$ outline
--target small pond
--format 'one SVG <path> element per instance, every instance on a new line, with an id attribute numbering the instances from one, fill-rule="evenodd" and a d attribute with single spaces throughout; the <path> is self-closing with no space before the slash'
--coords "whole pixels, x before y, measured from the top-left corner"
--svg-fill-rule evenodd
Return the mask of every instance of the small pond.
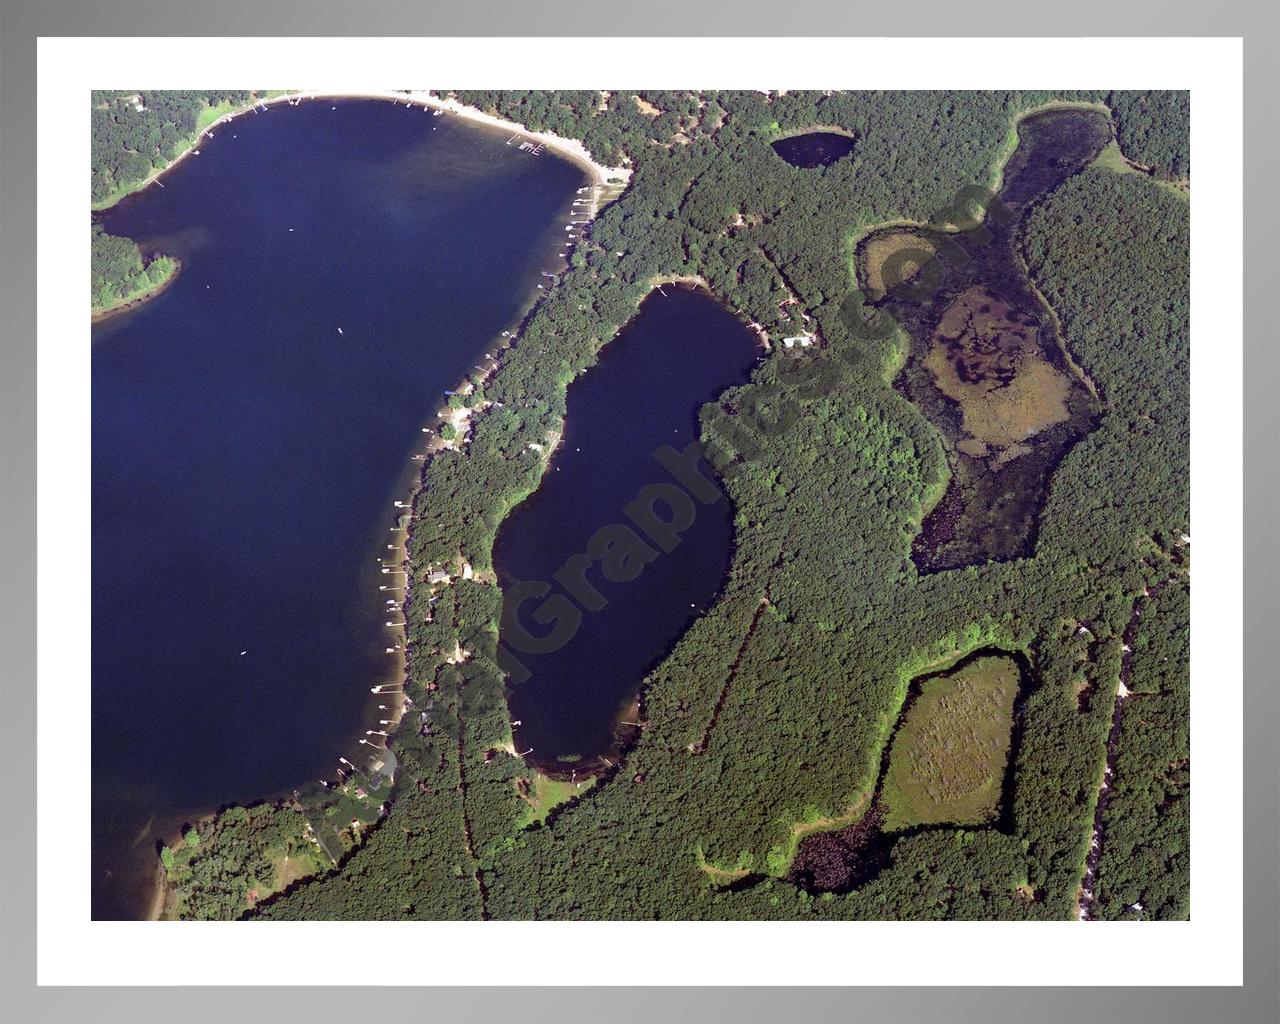
<path id="1" fill-rule="evenodd" d="M 833 131 L 816 131 L 779 139 L 771 144 L 775 152 L 788 163 L 796 167 L 811 168 L 830 165 L 852 152 L 855 142 L 853 136 Z"/>

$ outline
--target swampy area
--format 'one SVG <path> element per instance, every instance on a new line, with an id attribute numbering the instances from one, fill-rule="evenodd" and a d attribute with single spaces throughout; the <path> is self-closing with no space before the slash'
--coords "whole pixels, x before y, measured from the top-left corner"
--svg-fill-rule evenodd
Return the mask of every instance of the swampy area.
<path id="1" fill-rule="evenodd" d="M 1103 402 L 1092 382 L 1073 361 L 1057 320 L 1029 278 L 1022 249 L 1026 217 L 1033 205 L 1093 161 L 1112 138 L 1107 118 L 1099 111 L 1067 109 L 1035 114 L 1018 123 L 1018 146 L 1005 168 L 1003 186 L 990 201 L 979 192 L 958 195 L 955 207 L 937 218 L 961 222 L 932 229 L 887 228 L 869 235 L 860 246 L 863 283 L 911 338 L 911 349 L 896 385 L 918 406 L 947 441 L 952 479 L 913 543 L 913 559 L 924 572 L 1030 555 L 1034 547 L 1038 520 L 1055 469 L 1069 449 L 1097 425 Z"/>

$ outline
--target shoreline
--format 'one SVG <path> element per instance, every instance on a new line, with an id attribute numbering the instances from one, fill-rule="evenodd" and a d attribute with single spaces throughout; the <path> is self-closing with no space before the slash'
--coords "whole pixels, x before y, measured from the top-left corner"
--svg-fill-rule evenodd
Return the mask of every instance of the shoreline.
<path id="1" fill-rule="evenodd" d="M 379 727 L 393 734 L 406 711 L 416 707 L 409 700 L 412 658 L 408 635 L 411 608 L 418 597 L 410 551 L 416 518 L 414 507 L 416 496 L 424 489 L 427 467 L 439 452 L 466 448 L 473 424 L 492 404 L 485 402 L 473 408 L 450 409 L 446 403 L 433 404 L 423 427 L 425 444 L 413 446 L 407 457 L 417 463 L 417 471 L 410 474 L 408 493 L 394 499 L 394 517 L 389 531 L 394 547 L 390 550 L 379 540 L 379 583 L 385 578 L 380 570 L 400 568 L 404 573 L 402 591 L 390 616 L 395 625 L 382 628 L 391 668 L 371 681 L 370 697 L 391 699 L 391 724 Z M 388 91 L 358 92 L 292 92 L 257 101 L 226 114 L 206 127 L 184 151 L 128 194 L 143 191 L 193 152 L 221 126 L 255 109 L 282 103 L 294 105 L 305 100 L 344 99 L 379 99 L 451 113 L 475 123 L 511 131 L 564 157 L 585 173 L 586 182 L 574 198 L 589 200 L 584 208 L 570 204 L 565 214 L 577 235 L 594 220 L 602 208 L 619 197 L 631 179 L 631 168 L 608 168 L 592 160 L 583 143 L 545 133 L 529 132 L 522 126 L 425 91 L 411 93 Z M 526 325 L 556 284 L 531 286 L 527 302 L 510 328 L 491 340 L 478 357 L 475 370 L 463 376 L 452 390 L 463 396 L 484 385 L 505 363 L 504 355 L 520 342 Z M 166 920 L 174 890 L 158 860 L 149 905 L 142 908 L 145 920 Z M 102 314 L 101 319 L 135 307 L 158 293 L 178 276 L 176 269 L 159 288 Z M 568 269 L 568 249 L 580 241 L 556 239 L 548 243 L 549 255 L 564 250 L 560 265 Z M 231 801 L 212 811 L 200 811 L 189 816 L 192 821 L 211 819 L 241 801 Z M 445 438 L 439 430 L 442 421 L 456 430 L 454 438 Z M 395 753 L 392 736 L 381 747 L 373 748 Z M 491 575 L 480 582 L 497 585 Z"/>
<path id="2" fill-rule="evenodd" d="M 730 307 L 728 301 L 713 289 L 708 281 L 701 275 L 677 274 L 656 274 L 649 278 L 649 287 L 636 303 L 637 310 L 655 289 L 664 295 L 663 286 L 668 285 L 683 287 L 704 292 L 740 320 L 746 328 L 756 335 L 764 353 L 769 354 L 774 346 L 766 329 L 760 324 L 751 320 L 743 310 Z M 627 325 L 623 324 L 615 330 L 614 336 Z"/>
<path id="3" fill-rule="evenodd" d="M 415 566 L 410 552 L 417 515 L 415 508 L 417 496 L 425 490 L 427 469 L 438 454 L 466 448 L 475 422 L 495 404 L 487 399 L 480 404 L 452 409 L 445 401 L 421 429 L 427 436 L 422 447 L 414 450 L 408 457 L 417 463 L 404 499 L 393 500 L 397 512 L 392 531 L 402 536 L 394 552 L 400 560 L 384 564 L 384 569 L 397 565 L 404 571 L 404 591 L 399 604 L 400 622 L 391 627 L 397 648 L 398 680 L 378 684 L 370 691 L 376 696 L 391 695 L 396 699 L 390 735 L 383 748 L 394 754 L 393 736 L 406 710 L 415 708 L 407 691 L 412 684 L 411 655 L 408 627 L 415 596 Z M 589 209 L 580 211 L 571 204 L 568 211 L 569 223 L 579 230 L 593 222 L 603 207 L 623 194 L 632 174 L 629 168 L 607 168 L 592 161 L 581 143 L 545 133 L 531 133 L 519 126 L 449 100 L 443 100 L 428 93 L 389 93 L 358 94 L 342 93 L 341 98 L 383 98 L 458 115 L 475 122 L 516 131 L 565 156 L 587 174 L 588 181 L 576 194 L 590 196 Z M 504 355 L 518 346 L 524 329 L 559 280 L 546 289 L 540 284 L 534 288 L 512 327 L 504 331 L 485 348 L 471 372 L 463 375 L 451 392 L 467 397 L 483 387 L 505 364 Z M 473 579 L 496 588 L 499 584 L 492 568 L 473 576 L 470 564 L 464 561 L 443 585 L 452 587 L 457 579 Z M 554 246 L 566 248 L 558 257 L 563 268 L 569 268 L 568 251 L 580 241 L 580 237 L 573 242 L 557 241 Z M 306 98 L 318 99 L 335 98 L 319 92 L 277 97 L 277 102 Z M 543 476 L 555 450 L 554 443 L 543 456 Z M 452 427 L 453 437 L 444 437 L 441 425 Z M 506 712 L 508 738 L 510 743 L 510 712 Z M 463 661 L 468 655 L 459 648 L 456 657 Z M 609 183 L 610 177 L 623 179 L 623 184 Z M 706 286 L 706 282 L 699 278 L 692 284 Z M 605 189 L 613 189 L 612 194 L 601 196 Z"/>
<path id="4" fill-rule="evenodd" d="M 166 920 L 165 910 L 169 900 L 170 894 L 174 891 L 168 881 L 167 875 L 162 864 L 157 859 L 154 876 L 151 899 L 143 920 L 148 922 Z"/>
<path id="5" fill-rule="evenodd" d="M 612 718 L 611 737 L 608 747 L 573 764 L 525 758 L 525 764 L 536 774 L 556 782 L 593 778 L 602 784 L 615 776 L 649 724 L 644 709 L 645 696 L 651 687 L 650 678 L 669 657 L 697 620 L 706 616 L 728 596 L 729 570 L 738 547 L 735 537 L 724 574 L 701 612 L 687 624 L 646 669 L 635 691 L 621 699 Z M 670 272 L 650 275 L 634 303 L 635 311 L 621 323 L 614 326 L 596 352 L 598 358 L 621 333 L 634 323 L 643 304 L 657 292 L 665 298 L 664 286 L 705 296 L 738 321 L 743 328 L 755 335 L 761 347 L 751 363 L 749 376 L 753 376 L 773 351 L 766 331 L 748 318 L 744 311 L 731 306 L 702 275 Z M 564 437 L 568 416 L 567 405 L 568 391 L 591 370 L 588 366 L 565 385 L 566 411 L 558 429 L 541 454 L 542 471 L 534 488 L 498 518 L 496 529 L 499 533 L 514 508 L 538 492 L 547 478 Z M 723 388 L 714 397 L 696 408 L 717 402 L 727 388 Z"/>
<path id="6" fill-rule="evenodd" d="M 91 204 L 91 214 L 101 213 L 113 208 L 126 198 L 142 192 L 154 184 L 164 187 L 160 179 L 190 156 L 198 155 L 201 141 L 214 139 L 214 129 L 231 123 L 238 117 L 282 103 L 297 105 L 306 100 L 343 100 L 358 99 L 385 100 L 454 115 L 470 122 L 522 135 L 528 140 L 548 149 L 584 170 L 588 176 L 588 203 L 585 220 L 577 222 L 578 226 L 590 223 L 605 205 L 617 199 L 630 183 L 632 168 L 610 167 L 596 162 L 580 140 L 568 139 L 549 132 L 531 132 L 521 124 L 489 114 L 451 98 L 437 96 L 432 90 L 366 90 L 362 91 L 294 91 L 256 99 L 222 115 L 199 131 L 194 138 L 163 167 L 103 205 Z M 172 274 L 159 286 L 105 310 L 90 310 L 93 323 L 135 308 L 159 294 L 176 278 L 180 265 L 175 257 L 169 256 L 178 264 Z M 603 194 L 608 188 L 613 194 Z"/>
<path id="7" fill-rule="evenodd" d="M 98 206 L 91 204 L 91 211 L 97 213 L 110 209 L 127 197 L 145 190 L 188 157 L 197 153 L 202 140 L 213 138 L 215 129 L 251 112 L 284 103 L 293 106 L 305 100 L 338 100 L 361 99 L 386 100 L 452 114 L 470 122 L 520 134 L 576 164 L 589 174 L 591 186 L 602 187 L 612 184 L 625 188 L 630 182 L 633 169 L 626 167 L 610 167 L 596 162 L 581 141 L 562 137 L 550 132 L 533 132 L 521 124 L 486 113 L 478 108 L 465 105 L 452 98 L 440 97 L 432 90 L 297 90 L 265 98 L 256 99 L 223 115 L 199 131 L 195 138 L 163 167 L 106 205 Z M 599 212 L 593 201 L 592 218 Z"/>
<path id="8" fill-rule="evenodd" d="M 93 214 L 102 213 L 113 208 L 126 198 L 149 187 L 172 168 L 194 152 L 203 137 L 211 137 L 211 129 L 271 100 L 264 98 L 250 101 L 225 113 L 203 127 L 198 127 L 194 137 L 170 158 L 164 167 L 152 171 L 146 178 L 98 203 L 91 202 L 90 209 Z"/>
<path id="9" fill-rule="evenodd" d="M 489 114 L 475 107 L 464 105 L 455 99 L 436 96 L 430 89 L 397 94 L 393 92 L 384 94 L 389 98 L 403 98 L 410 102 L 457 115 L 466 120 L 521 134 L 570 160 L 588 172 L 592 185 L 603 186 L 611 184 L 628 185 L 632 174 L 630 167 L 610 167 L 596 162 L 581 140 L 564 138 L 552 132 L 534 132 L 522 124 Z"/>
<path id="10" fill-rule="evenodd" d="M 137 308 L 167 290 L 178 277 L 182 269 L 182 263 L 176 256 L 166 256 L 174 264 L 171 272 L 160 282 L 141 292 L 134 294 L 111 306 L 95 309 L 91 307 L 91 323 L 96 324 Z"/>

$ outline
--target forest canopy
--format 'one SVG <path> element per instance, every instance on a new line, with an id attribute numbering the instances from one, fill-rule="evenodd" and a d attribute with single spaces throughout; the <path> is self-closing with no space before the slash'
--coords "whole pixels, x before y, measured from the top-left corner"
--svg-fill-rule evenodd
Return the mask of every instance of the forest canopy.
<path id="1" fill-rule="evenodd" d="M 135 93 L 99 90 L 92 93 L 91 150 L 91 195 L 93 204 L 100 204 L 129 191 L 156 170 L 163 168 L 191 141 L 202 127 L 202 115 L 221 106 L 228 108 L 248 102 L 253 94 L 245 91 L 148 91 Z"/>
<path id="2" fill-rule="evenodd" d="M 1111 95 L 1110 101 L 1115 117 L 1117 138 L 1125 155 L 1137 163 L 1151 169 L 1158 177 L 1179 180 L 1190 177 L 1190 93 L 1185 91 L 1118 91 Z"/>
<path id="3" fill-rule="evenodd" d="M 129 239 L 110 235 L 99 225 L 93 225 L 91 237 L 91 305 L 95 312 L 109 310 L 146 294 L 164 285 L 177 270 L 177 261 L 170 257 L 161 256 L 145 262 L 136 243 Z"/>
<path id="4" fill-rule="evenodd" d="M 218 115 L 250 101 L 256 94 L 246 91 L 148 91 L 96 90 L 91 93 L 91 202 L 95 209 L 109 206 L 145 183 L 154 172 L 165 169 Z M 177 260 L 164 254 L 146 261 L 134 241 L 109 235 L 96 224 L 92 228 L 91 251 L 91 308 L 95 314 L 105 313 L 142 298 L 164 286 L 178 270 Z"/>

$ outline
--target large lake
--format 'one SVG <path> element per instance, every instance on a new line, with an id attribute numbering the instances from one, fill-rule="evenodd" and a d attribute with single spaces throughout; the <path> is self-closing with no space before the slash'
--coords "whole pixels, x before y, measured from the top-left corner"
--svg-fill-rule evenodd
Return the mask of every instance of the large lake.
<path id="1" fill-rule="evenodd" d="M 536 157 L 504 145 L 507 134 L 386 101 L 315 101 L 238 116 L 153 186 L 100 216 L 107 230 L 181 259 L 182 271 L 172 287 L 140 308 L 94 326 L 92 359 L 93 910 L 95 918 L 138 916 L 154 870 L 156 838 L 188 816 L 232 800 L 254 799 L 328 776 L 376 711 L 369 687 L 388 672 L 377 559 L 386 553 L 394 501 L 407 495 L 424 434 L 442 398 L 535 296 L 542 269 L 557 269 L 563 225 L 583 172 L 548 152 Z"/>
<path id="2" fill-rule="evenodd" d="M 760 352 L 757 336 L 706 292 L 668 285 L 648 296 L 631 322 L 602 350 L 599 362 L 569 388 L 564 435 L 539 489 L 504 521 L 496 540 L 494 562 L 509 611 L 515 583 L 548 584 L 552 597 L 570 598 L 580 610 L 581 620 L 569 641 L 546 652 L 528 653 L 515 647 L 509 628 L 500 637 L 528 672 L 528 679 L 513 682 L 508 697 L 518 749 L 543 770 L 557 775 L 592 770 L 616 755 L 635 713 L 633 703 L 646 675 L 714 599 L 725 578 L 733 548 L 733 510 L 726 497 L 709 504 L 693 503 L 694 514 L 667 552 L 638 530 L 653 555 L 634 579 L 606 580 L 599 557 L 584 575 L 599 600 L 569 576 L 557 576 L 572 559 L 590 551 L 592 536 L 605 527 L 638 525 L 624 510 L 652 485 L 681 486 L 654 456 L 664 445 L 681 451 L 699 439 L 698 410 L 728 387 L 746 382 Z M 542 602 L 530 599 L 519 608 L 517 620 L 534 637 L 549 633 L 536 619 Z M 672 510 L 658 501 L 653 506 L 656 519 L 673 520 Z M 702 464 L 701 472 L 713 481 L 711 470 Z"/>

